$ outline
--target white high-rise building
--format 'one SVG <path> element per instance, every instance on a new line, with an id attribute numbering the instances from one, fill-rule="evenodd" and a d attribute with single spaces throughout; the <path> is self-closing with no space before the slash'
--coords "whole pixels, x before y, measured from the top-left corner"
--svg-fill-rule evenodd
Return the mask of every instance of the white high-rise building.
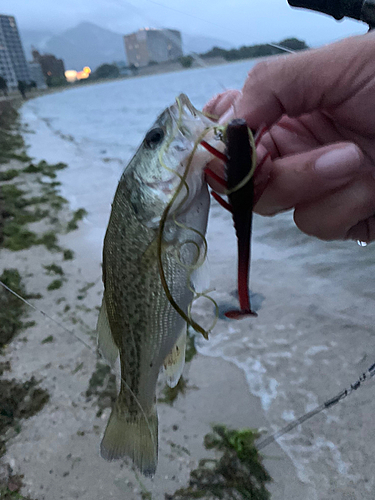
<path id="1" fill-rule="evenodd" d="M 125 47 L 129 66 L 133 65 L 136 67 L 146 66 L 151 63 L 158 63 L 176 60 L 183 55 L 181 34 L 178 30 L 168 29 L 163 29 L 143 28 L 134 33 L 124 36 Z"/>
<path id="2" fill-rule="evenodd" d="M 7 82 L 8 88 L 17 88 L 18 81 L 23 81 L 26 83 L 30 83 L 30 77 L 29 70 L 24 53 L 22 44 L 14 16 L 0 15 L 0 74 Z"/>

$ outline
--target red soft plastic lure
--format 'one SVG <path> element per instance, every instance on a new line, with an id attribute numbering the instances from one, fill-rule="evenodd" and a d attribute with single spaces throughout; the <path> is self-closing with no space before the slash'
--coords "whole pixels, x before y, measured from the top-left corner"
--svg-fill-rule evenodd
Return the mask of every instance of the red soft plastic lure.
<path id="1" fill-rule="evenodd" d="M 249 289 L 250 258 L 251 254 L 250 249 L 254 195 L 253 177 L 241 188 L 235 189 L 248 174 L 252 166 L 252 147 L 250 143 L 248 130 L 246 122 L 241 119 L 235 119 L 228 124 L 226 132 L 226 151 L 225 155 L 209 145 L 206 141 L 202 141 L 202 145 L 214 155 L 225 162 L 226 181 L 209 169 L 205 169 L 205 173 L 228 189 L 228 203 L 216 193 L 212 192 L 213 197 L 225 208 L 232 213 L 234 225 L 236 232 L 238 248 L 238 293 L 240 305 L 240 310 L 232 310 L 225 313 L 228 318 L 239 319 L 248 315 L 257 316 L 251 307 Z"/>

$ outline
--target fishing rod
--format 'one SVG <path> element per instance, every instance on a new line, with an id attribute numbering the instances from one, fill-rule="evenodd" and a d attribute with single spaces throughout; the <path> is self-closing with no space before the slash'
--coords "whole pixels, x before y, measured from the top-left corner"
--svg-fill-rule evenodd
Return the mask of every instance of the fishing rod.
<path id="1" fill-rule="evenodd" d="M 375 27 L 375 0 L 287 0 L 289 4 L 293 7 L 303 8 L 320 12 L 334 17 L 336 20 L 340 20 L 346 17 L 363 22 L 368 24 L 370 30 Z"/>

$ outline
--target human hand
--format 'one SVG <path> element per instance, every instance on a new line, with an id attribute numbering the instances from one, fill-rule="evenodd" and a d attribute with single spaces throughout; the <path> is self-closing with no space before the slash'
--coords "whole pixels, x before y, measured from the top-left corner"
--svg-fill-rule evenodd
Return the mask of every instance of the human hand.
<path id="1" fill-rule="evenodd" d="M 245 118 L 250 128 L 257 130 L 265 123 L 269 128 L 262 138 L 258 150 L 258 158 L 263 159 L 268 151 L 271 155 L 254 175 L 255 197 L 260 198 L 254 210 L 263 215 L 271 215 L 294 208 L 294 219 L 297 226 L 306 233 L 326 240 L 346 238 L 370 242 L 375 239 L 375 34 L 371 34 L 347 39 L 319 49 L 271 59 L 259 63 L 250 72 L 241 93 L 232 90 L 214 97 L 203 110 L 219 117 L 222 124 L 235 118 Z M 217 171 L 224 168 L 215 161 L 209 166 Z M 218 188 L 212 181 L 212 187 Z"/>

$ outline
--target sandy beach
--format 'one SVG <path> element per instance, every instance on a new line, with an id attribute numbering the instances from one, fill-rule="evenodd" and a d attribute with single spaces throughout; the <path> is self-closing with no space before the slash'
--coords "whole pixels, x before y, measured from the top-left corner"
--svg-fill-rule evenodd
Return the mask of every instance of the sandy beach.
<path id="1" fill-rule="evenodd" d="M 178 395 L 173 405 L 158 402 L 160 455 L 157 473 L 153 480 L 140 478 L 127 463 L 108 463 L 99 457 L 99 445 L 109 414 L 115 391 L 114 377 L 97 355 L 94 331 L 102 293 L 100 255 L 89 237 L 92 226 L 79 218 L 70 226 L 81 205 L 71 206 L 59 197 L 73 185 L 58 184 L 60 178 L 69 178 L 69 168 L 41 165 L 31 159 L 13 159 L 0 165 L 0 174 L 12 170 L 17 174 L 11 179 L 2 181 L 0 186 L 15 186 L 22 194 L 9 187 L 7 191 L 32 202 L 29 209 L 40 218 L 24 226 L 35 235 L 29 248 L 13 250 L 18 239 L 4 240 L 0 249 L 0 275 L 6 269 L 17 269 L 30 302 L 59 323 L 30 308 L 25 307 L 23 321 L 31 323 L 3 347 L 0 360 L 4 369 L 2 381 L 14 380 L 26 387 L 33 378 L 46 395 L 37 412 L 28 418 L 17 418 L 1 437 L 5 442 L 6 452 L 1 458 L 0 480 L 16 489 L 14 475 L 22 476 L 19 492 L 30 500 L 127 498 L 163 500 L 188 483 L 190 473 L 201 459 L 213 455 L 203 447 L 203 439 L 213 424 L 224 424 L 235 429 L 245 428 L 265 429 L 271 434 L 349 386 L 374 362 L 375 340 L 373 327 L 375 318 L 373 278 L 375 263 L 372 247 L 361 248 L 353 242 L 320 242 L 298 232 L 288 213 L 269 219 L 256 217 L 254 223 L 251 288 L 258 318 L 232 322 L 225 319 L 223 312 L 236 305 L 236 248 L 231 219 L 217 204 L 212 205 L 208 236 L 211 282 L 221 316 L 208 342 L 197 337 L 198 354 L 185 367 L 186 392 Z M 375 478 L 373 474 L 374 414 L 373 384 L 369 382 L 343 402 L 309 421 L 262 451 L 265 466 L 274 481 L 268 485 L 272 500 L 370 500 L 374 498 Z M 162 397 L 164 382 L 161 378 L 157 394 Z M 203 317 L 207 311 L 198 305 L 197 314 Z M 52 232 L 57 238 L 45 237 Z"/>
<path id="2" fill-rule="evenodd" d="M 6 453 L 1 458 L 1 479 L 5 485 L 9 478 L 22 477 L 21 494 L 30 499 L 66 499 L 143 498 L 162 499 L 188 483 L 190 472 L 197 466 L 200 459 L 213 455 L 203 447 L 203 437 L 210 431 L 213 424 L 224 424 L 231 428 L 262 428 L 268 426 L 259 400 L 250 394 L 243 373 L 231 363 L 197 354 L 185 367 L 184 378 L 188 384 L 184 394 L 180 394 L 173 404 L 159 403 L 160 437 L 159 464 L 155 479 L 141 479 L 127 463 L 107 463 L 99 455 L 99 443 L 108 417 L 115 392 L 113 377 L 96 352 L 95 328 L 102 291 L 100 262 L 88 262 L 82 249 L 85 239 L 85 231 L 83 227 L 67 232 L 73 213 L 65 202 L 57 209 L 50 206 L 53 198 L 41 201 L 38 207 L 47 208 L 48 216 L 27 225 L 28 229 L 40 237 L 48 231 L 56 233 L 57 239 L 51 249 L 40 243 L 17 251 L 9 248 L 11 239 L 5 237 L 0 253 L 0 275 L 7 269 L 17 269 L 24 284 L 28 301 L 39 310 L 24 306 L 24 316 L 30 326 L 20 331 L 1 351 L 1 365 L 7 367 L 2 376 L 3 381 L 16 381 L 25 385 L 34 377 L 49 399 L 33 417 L 17 420 L 17 428 L 10 426 L 2 437 L 6 446 Z M 274 480 L 269 489 L 280 499 L 308 498 L 308 488 L 298 480 L 292 463 L 278 445 L 274 444 L 267 449 L 265 465 Z M 0 173 L 13 172 L 13 179 L 2 181 L 2 188 L 13 186 L 22 192 L 22 199 L 34 199 L 40 196 L 55 178 L 44 175 L 47 171 L 30 171 L 31 160 L 12 159 L 1 164 Z M 161 398 L 165 382 L 160 379 L 158 392 Z M 74 259 L 66 259 L 66 250 L 74 251 Z M 95 385 L 93 374 L 99 376 L 99 382 Z M 14 487 L 15 480 L 10 479 L 9 485 Z M 57 281 L 59 286 L 50 286 Z"/>

